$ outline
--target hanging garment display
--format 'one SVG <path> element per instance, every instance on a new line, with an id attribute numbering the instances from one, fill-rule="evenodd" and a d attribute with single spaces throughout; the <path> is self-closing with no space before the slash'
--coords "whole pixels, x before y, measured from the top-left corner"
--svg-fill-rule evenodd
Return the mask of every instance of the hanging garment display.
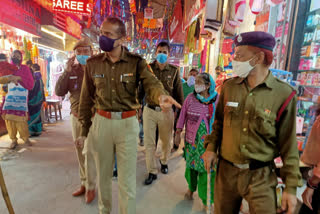
<path id="1" fill-rule="evenodd" d="M 236 0 L 235 5 L 235 20 L 239 22 L 243 22 L 245 13 L 246 5 L 246 1 L 244 0 Z"/>
<path id="2" fill-rule="evenodd" d="M 225 0 L 208 0 L 207 3 L 206 8 L 206 12 L 204 30 L 211 33 L 212 35 L 212 39 L 216 37 L 216 33 L 219 31 L 222 24 L 223 7 L 224 1 Z"/>
<path id="3" fill-rule="evenodd" d="M 264 6 L 264 1 L 266 0 L 250 0 L 249 5 L 251 10 L 253 14 L 257 15 L 258 14 L 262 11 Z"/>
<path id="4" fill-rule="evenodd" d="M 235 0 L 229 0 L 228 3 L 227 11 L 224 25 L 223 32 L 226 36 L 235 36 L 236 27 L 235 29 L 235 27 L 239 25 L 239 22 L 236 20 L 235 15 Z"/>

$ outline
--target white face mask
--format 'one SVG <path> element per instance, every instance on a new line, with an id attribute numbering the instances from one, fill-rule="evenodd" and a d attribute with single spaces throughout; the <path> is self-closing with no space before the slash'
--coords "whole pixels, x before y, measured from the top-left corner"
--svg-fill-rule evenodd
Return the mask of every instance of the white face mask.
<path id="1" fill-rule="evenodd" d="M 251 58 L 251 59 L 245 62 L 242 62 L 233 60 L 232 63 L 233 70 L 235 75 L 236 75 L 242 78 L 246 78 L 255 67 L 256 66 L 252 66 L 251 67 L 250 62 L 253 58 Z"/>
<path id="2" fill-rule="evenodd" d="M 199 94 L 200 93 L 206 90 L 206 86 L 204 85 L 199 85 L 195 84 L 195 92 Z"/>

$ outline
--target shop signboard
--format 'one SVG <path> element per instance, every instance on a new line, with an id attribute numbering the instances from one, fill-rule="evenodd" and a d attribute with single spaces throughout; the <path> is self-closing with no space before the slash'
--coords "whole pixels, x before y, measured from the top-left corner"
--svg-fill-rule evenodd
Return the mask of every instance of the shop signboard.
<path id="1" fill-rule="evenodd" d="M 175 6 L 174 11 L 172 18 L 170 22 L 169 31 L 170 42 L 172 42 L 183 43 L 185 38 L 184 36 L 183 29 L 183 22 L 181 0 L 178 0 Z"/>
<path id="2" fill-rule="evenodd" d="M 48 23 L 51 25 L 51 24 L 53 25 L 64 32 L 67 33 L 72 36 L 79 39 L 81 38 L 81 25 L 75 21 L 69 16 L 63 13 L 55 13 L 53 17 L 53 19 L 52 23 Z"/>
<path id="3" fill-rule="evenodd" d="M 40 31 L 41 27 L 40 23 L 41 13 L 41 9 L 39 5 L 32 1 L 24 0 L 1 0 L 0 15 L 0 22 L 4 23 L 32 34 L 38 36 L 40 36 Z"/>
<path id="4" fill-rule="evenodd" d="M 93 6 L 92 3 L 88 0 L 54 0 L 52 1 L 53 5 L 53 10 L 56 11 L 67 13 L 73 13 L 90 16 L 92 11 Z"/>
<path id="5" fill-rule="evenodd" d="M 203 0 L 185 0 L 184 3 L 184 12 L 183 29 L 185 29 L 189 26 L 191 25 L 194 20 L 202 11 L 205 7 L 205 1 Z"/>
<path id="6" fill-rule="evenodd" d="M 151 8 L 145 8 L 144 11 L 144 18 L 147 19 L 153 19 L 153 9 Z"/>

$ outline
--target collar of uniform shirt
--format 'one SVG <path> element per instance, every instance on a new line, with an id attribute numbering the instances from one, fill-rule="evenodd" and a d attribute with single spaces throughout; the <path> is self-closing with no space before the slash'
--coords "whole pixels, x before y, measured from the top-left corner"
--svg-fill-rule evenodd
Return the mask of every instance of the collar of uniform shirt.
<path id="1" fill-rule="evenodd" d="M 72 70 L 75 71 L 83 71 L 83 69 L 81 65 L 82 64 L 73 64 L 72 66 Z"/>
<path id="2" fill-rule="evenodd" d="M 162 71 L 167 70 L 169 70 L 169 64 L 168 62 Z M 158 61 L 154 61 L 154 63 L 156 67 L 156 69 L 159 69 L 160 71 L 160 68 L 157 62 Z"/>
<path id="3" fill-rule="evenodd" d="M 274 81 L 276 80 L 274 76 L 273 76 L 271 71 L 269 71 L 269 73 L 265 81 L 259 85 L 264 84 L 269 88 L 272 89 L 274 88 Z M 239 84 L 243 83 L 246 79 L 247 78 L 239 78 L 235 81 L 238 85 Z"/>
<path id="4" fill-rule="evenodd" d="M 128 56 L 127 52 L 124 48 L 123 46 L 122 49 L 120 59 L 119 61 L 123 61 L 128 62 Z M 106 59 L 110 61 L 109 55 L 105 52 L 103 57 L 102 60 L 102 61 L 106 60 Z"/>

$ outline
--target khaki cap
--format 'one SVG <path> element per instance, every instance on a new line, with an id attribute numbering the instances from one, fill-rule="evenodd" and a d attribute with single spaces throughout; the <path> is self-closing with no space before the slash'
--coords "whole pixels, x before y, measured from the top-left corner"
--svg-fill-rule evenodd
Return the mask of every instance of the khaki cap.
<path id="1" fill-rule="evenodd" d="M 88 38 L 81 38 L 75 45 L 73 49 L 74 50 L 79 47 L 91 47 L 92 49 L 92 44 Z"/>

